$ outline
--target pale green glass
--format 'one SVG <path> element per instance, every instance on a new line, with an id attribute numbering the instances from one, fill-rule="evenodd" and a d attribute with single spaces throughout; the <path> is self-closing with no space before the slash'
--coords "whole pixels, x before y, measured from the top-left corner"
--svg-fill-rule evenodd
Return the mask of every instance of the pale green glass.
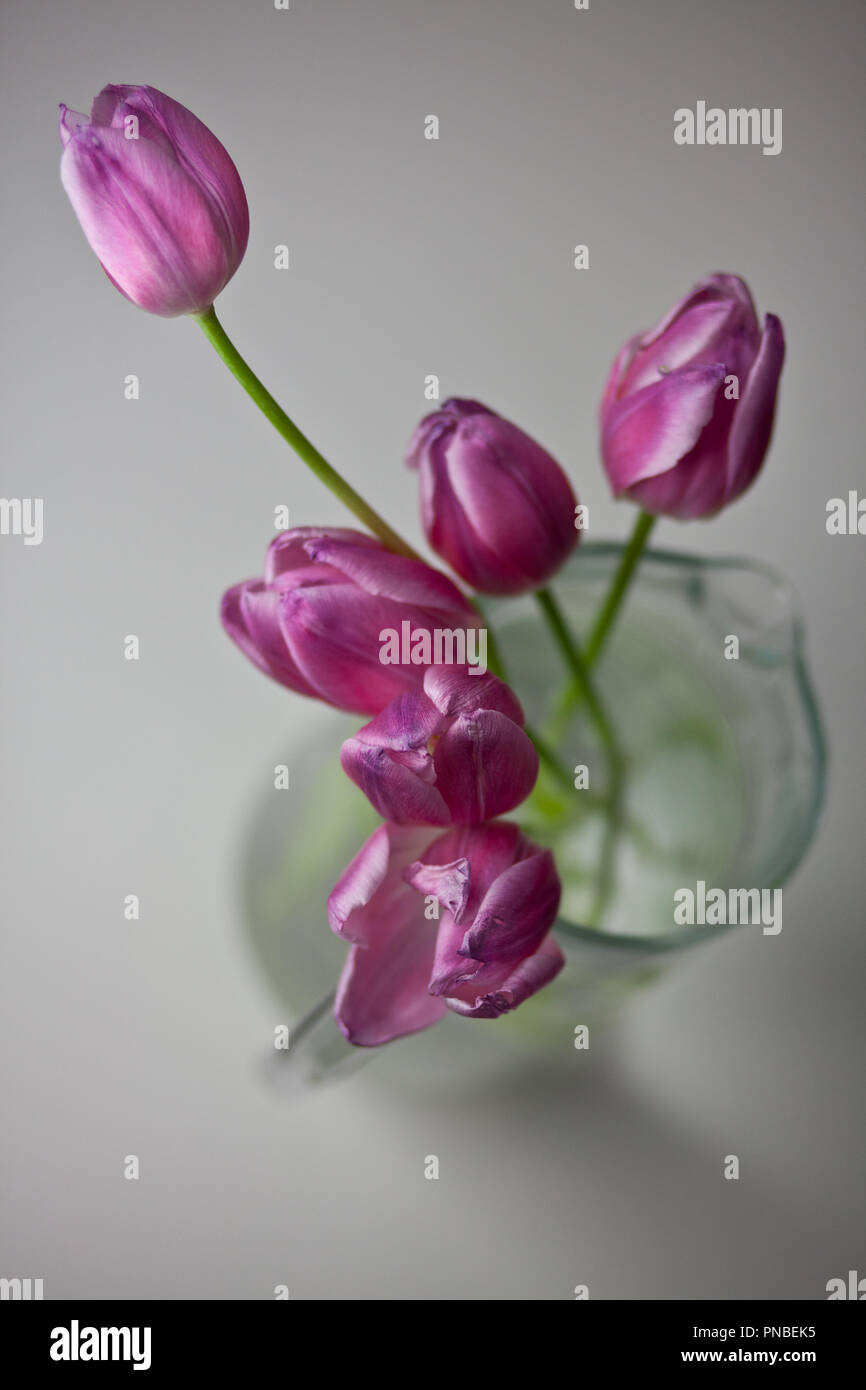
<path id="1" fill-rule="evenodd" d="M 581 708 L 556 729 L 555 706 L 564 680 L 561 661 L 531 597 L 488 603 L 487 614 L 498 635 L 510 677 L 535 728 L 547 729 L 565 766 L 588 765 L 590 790 L 567 792 L 544 777 L 530 802 L 516 814 L 534 838 L 554 848 L 565 891 L 556 931 L 568 964 L 551 986 L 504 1020 L 449 1020 L 455 1049 L 465 1048 L 468 1029 L 493 1029 L 531 1045 L 561 1045 L 577 1022 L 594 1022 L 677 953 L 725 932 L 761 927 L 675 926 L 673 892 L 701 880 L 722 888 L 774 888 L 784 884 L 812 840 L 823 798 L 826 760 L 820 720 L 804 661 L 802 629 L 788 582 L 764 567 L 740 561 L 648 551 L 597 667 L 595 678 L 617 729 L 627 762 L 623 827 L 619 834 L 612 891 L 597 926 L 586 926 L 595 898 L 597 867 L 605 829 L 603 756 Z M 242 867 L 247 932 L 257 960 L 290 1017 L 301 1020 L 280 1063 L 303 1079 L 330 1076 L 382 1050 L 350 1048 L 336 1029 L 328 1000 L 347 948 L 329 932 L 324 902 L 335 879 L 378 820 L 338 767 L 337 747 L 358 721 L 336 715 L 320 737 L 281 756 L 291 767 L 291 792 L 268 794 L 251 823 Z M 618 545 L 585 544 L 554 584 L 560 604 L 578 636 L 587 633 L 622 552 Z M 725 659 L 726 641 L 738 638 L 739 659 Z"/>

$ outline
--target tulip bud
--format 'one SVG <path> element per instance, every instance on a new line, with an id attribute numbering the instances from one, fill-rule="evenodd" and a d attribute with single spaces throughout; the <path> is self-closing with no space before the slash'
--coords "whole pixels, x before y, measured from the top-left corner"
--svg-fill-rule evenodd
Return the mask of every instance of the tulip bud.
<path id="1" fill-rule="evenodd" d="M 264 578 L 237 584 L 223 596 L 222 621 L 226 632 L 262 671 L 291 689 L 354 713 L 379 714 L 392 699 L 422 686 L 425 666 L 414 661 L 383 661 L 383 633 L 399 632 L 406 626 L 414 636 L 477 629 L 480 619 L 448 577 L 422 562 L 394 554 L 373 537 L 345 528 L 296 528 L 278 534 L 268 549 Z"/>
<path id="2" fill-rule="evenodd" d="M 147 311 L 166 317 L 205 313 L 237 269 L 246 249 L 249 230 L 248 206 L 240 176 L 224 147 L 192 112 L 151 86 L 106 86 L 95 99 L 89 119 L 61 104 L 59 130 L 62 146 L 61 179 L 86 236 L 110 280 L 131 301 Z"/>
<path id="3" fill-rule="evenodd" d="M 411 440 L 407 456 L 409 466 L 419 468 L 422 524 L 431 547 L 468 583 L 480 591 L 495 594 L 514 594 L 543 586 L 568 558 L 580 535 L 575 526 L 576 500 L 567 477 L 554 459 L 524 432 L 475 401 L 452 399 L 421 421 Z"/>
<path id="4" fill-rule="evenodd" d="M 710 516 L 742 494 L 760 471 L 770 440 L 778 385 L 786 348 L 779 318 L 768 313 L 761 331 L 748 286 L 737 276 L 715 273 L 698 284 L 650 333 L 630 339 L 616 357 L 605 387 L 600 409 L 601 447 L 604 466 L 614 494 L 627 496 L 648 512 L 684 519 Z"/>
<path id="5" fill-rule="evenodd" d="M 401 825 L 416 824 L 438 825 L 479 823 L 512 810 L 529 796 L 538 774 L 538 755 L 523 728 L 523 711 L 509 687 L 494 676 L 472 676 L 463 671 L 431 666 L 424 675 L 424 688 L 399 697 L 341 748 L 341 766 L 384 819 Z"/>
<path id="6" fill-rule="evenodd" d="M 507 822 L 494 822 L 451 830 L 430 843 L 430 830 L 384 824 L 375 831 L 341 876 L 328 900 L 329 919 L 333 930 L 352 944 L 338 988 L 334 1014 L 345 1036 L 355 1045 L 374 1046 L 432 1025 L 449 1010 L 474 1018 L 495 1018 L 515 1008 L 556 976 L 566 961 L 550 930 L 556 918 L 561 889 L 552 854 L 528 841 L 517 826 Z"/>

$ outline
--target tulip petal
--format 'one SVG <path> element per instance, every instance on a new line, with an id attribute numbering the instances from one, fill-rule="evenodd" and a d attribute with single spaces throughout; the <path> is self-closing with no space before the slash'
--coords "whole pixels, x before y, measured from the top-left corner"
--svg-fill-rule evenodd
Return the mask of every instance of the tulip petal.
<path id="1" fill-rule="evenodd" d="M 475 979 L 480 971 L 489 971 L 490 967 L 468 955 L 462 948 L 465 931 L 452 914 L 446 911 L 440 920 L 435 952 L 428 986 L 430 993 L 439 996 L 451 996 L 462 986 Z"/>
<path id="2" fill-rule="evenodd" d="M 315 695 L 315 691 L 297 668 L 286 646 L 279 624 L 279 595 L 256 579 L 233 586 L 222 598 L 221 621 L 226 632 L 249 659 L 268 676 L 303 695 Z"/>
<path id="3" fill-rule="evenodd" d="M 280 599 L 280 626 L 285 640 L 300 671 L 321 698 L 341 708 L 368 715 L 379 713 L 393 698 L 421 685 L 424 668 L 411 664 L 386 664 L 380 660 L 382 631 L 398 628 L 404 610 L 385 598 L 375 601 L 349 583 L 302 587 L 283 592 Z"/>
<path id="4" fill-rule="evenodd" d="M 772 434 L 778 385 L 785 357 L 785 343 L 782 325 L 777 316 L 767 313 L 758 353 L 735 411 L 728 446 L 728 462 L 726 496 L 729 501 L 741 495 L 754 479 L 762 464 Z"/>
<path id="5" fill-rule="evenodd" d="M 445 727 L 445 720 L 435 705 L 422 690 L 413 690 L 394 699 L 372 720 L 358 731 L 357 738 L 363 743 L 403 752 L 424 749 L 425 763 L 429 755 L 425 752 L 428 741 Z"/>
<path id="6" fill-rule="evenodd" d="M 629 339 L 619 350 L 610 368 L 602 393 L 599 410 L 599 421 L 601 426 L 609 408 L 619 396 L 629 365 L 641 341 L 641 335 L 638 334 Z"/>
<path id="7" fill-rule="evenodd" d="M 461 858 L 451 862 L 438 864 L 416 861 L 408 865 L 404 875 L 408 883 L 419 893 L 427 897 L 433 896 L 454 919 L 459 922 L 463 914 L 469 897 L 471 877 L 469 859 Z"/>
<path id="8" fill-rule="evenodd" d="M 494 821 L 479 825 L 456 825 L 430 843 L 420 858 L 422 863 L 411 866 L 413 871 L 422 867 L 449 866 L 456 861 L 465 861 L 467 866 L 471 865 L 468 896 L 463 894 L 460 916 L 472 921 L 486 892 L 500 874 L 517 860 L 532 852 L 534 848 L 514 822 Z M 438 899 L 446 910 L 455 910 L 446 896 Z M 418 891 L 437 892 L 436 886 Z"/>
<path id="9" fill-rule="evenodd" d="M 367 840 L 340 876 L 328 899 L 328 919 L 332 930 L 341 937 L 365 948 L 375 945 L 383 932 L 386 940 L 390 922 L 411 916 L 420 900 L 407 886 L 404 872 L 423 850 L 430 837 L 430 830 L 385 824 L 379 827 Z"/>
<path id="10" fill-rule="evenodd" d="M 407 863 L 421 850 L 430 832 L 384 825 L 373 834 L 343 873 L 328 900 L 329 921 L 334 932 L 353 941 L 337 990 L 335 1016 L 346 1038 L 355 1045 L 374 1046 L 431 1025 L 444 1015 L 444 1003 L 429 996 L 427 986 L 433 962 L 438 924 L 425 916 L 425 902 L 402 877 Z"/>
<path id="11" fill-rule="evenodd" d="M 522 727 L 524 722 L 524 713 L 517 696 L 505 682 L 492 675 L 468 675 L 465 667 L 429 667 L 425 674 L 423 684 L 424 692 L 443 716 L 451 717 L 481 709 L 498 711 Z"/>
<path id="12" fill-rule="evenodd" d="M 386 924 L 381 937 L 370 950 L 354 945 L 349 952 L 338 985 L 334 1013 L 346 1040 L 357 1046 L 377 1046 L 431 1026 L 442 1018 L 446 1010 L 445 1002 L 429 994 L 427 987 L 435 945 L 437 923 L 423 919 L 423 900 L 417 899 L 412 916 L 404 920 L 391 920 Z"/>
<path id="13" fill-rule="evenodd" d="M 209 306 L 235 268 L 215 224 L 209 202 L 188 175 L 153 141 L 127 139 L 119 129 L 78 125 L 66 145 L 61 160 L 61 180 L 91 246 L 113 282 L 131 300 L 146 310 L 165 317 L 202 311 Z"/>
<path id="14" fill-rule="evenodd" d="M 453 820 L 463 823 L 478 823 L 506 813 L 525 800 L 531 791 L 538 774 L 538 755 L 529 737 L 512 719 L 496 710 L 478 710 L 472 714 L 461 714 L 437 742 L 433 755 L 437 786 Z"/>
<path id="15" fill-rule="evenodd" d="M 366 744 L 357 737 L 343 742 L 340 754 L 341 765 L 349 778 L 359 787 L 377 812 L 387 820 L 402 825 L 422 825 L 441 826 L 449 824 L 451 816 L 440 791 L 408 767 L 396 761 L 388 750 Z"/>
<path id="16" fill-rule="evenodd" d="M 632 395 L 657 381 L 660 374 L 669 375 L 684 367 L 703 367 L 723 362 L 727 371 L 736 371 L 749 364 L 757 348 L 759 335 L 756 319 L 746 320 L 740 301 L 711 300 L 695 306 L 673 322 L 662 336 L 643 341 L 631 360 L 622 388 L 622 396 Z M 736 342 L 742 342 L 745 353 L 740 352 L 736 363 L 732 360 L 731 349 Z"/>
<path id="17" fill-rule="evenodd" d="M 305 569 L 313 576 L 317 571 L 329 582 L 340 582 L 342 577 L 340 571 L 325 565 L 315 566 L 305 548 L 306 541 L 324 538 L 333 538 L 376 549 L 381 545 L 376 539 L 349 528 L 296 527 L 280 532 L 271 542 L 268 548 L 265 565 L 265 581 L 270 584 L 278 582 L 281 576 Z"/>
<path id="18" fill-rule="evenodd" d="M 561 887 L 552 853 L 548 850 L 537 850 L 502 872 L 487 890 L 464 940 L 462 951 L 474 959 L 482 961 L 513 959 L 533 952 L 555 921 L 561 895 Z"/>
<path id="19" fill-rule="evenodd" d="M 725 375 L 724 364 L 716 363 L 705 367 L 681 369 L 664 376 L 655 383 L 617 402 L 608 413 L 602 432 L 602 452 L 608 477 L 615 494 L 620 494 L 634 484 L 672 469 L 693 446 L 712 415 L 716 397 Z"/>
<path id="20" fill-rule="evenodd" d="M 717 272 L 704 277 L 665 314 L 652 330 L 642 336 L 642 343 L 648 346 L 663 337 L 674 324 L 694 309 L 709 303 L 724 303 L 733 304 L 743 316 L 757 324 L 757 317 L 751 294 L 746 284 L 738 275 Z"/>
<path id="21" fill-rule="evenodd" d="M 220 217 L 225 230 L 225 243 L 229 260 L 235 268 L 244 254 L 249 236 L 249 211 L 243 185 L 235 165 L 222 144 L 194 113 L 152 86 L 108 88 L 101 96 L 111 93 L 110 101 L 116 95 L 120 97 L 120 106 L 115 108 L 112 118 L 113 125 L 121 124 L 127 114 L 137 114 L 141 120 L 149 122 L 164 136 L 180 166 L 208 199 L 214 213 Z M 97 98 L 92 117 L 97 122 Z"/>
<path id="22" fill-rule="evenodd" d="M 72 110 L 63 103 L 59 103 L 60 114 L 59 121 L 59 134 L 62 147 L 66 148 L 78 127 L 89 125 L 89 119 L 87 115 Z"/>
<path id="23" fill-rule="evenodd" d="M 565 958 L 553 936 L 549 933 L 535 953 L 515 963 L 488 965 L 465 983 L 456 986 L 453 993 L 444 999 L 448 1008 L 464 1016 L 478 1018 L 495 1018 L 512 1010 L 551 981 L 565 965 Z"/>
<path id="24" fill-rule="evenodd" d="M 436 613 L 451 614 L 470 619 L 469 626 L 478 627 L 479 619 L 455 585 L 445 575 L 422 562 L 390 552 L 382 546 L 372 547 L 325 536 L 305 541 L 305 548 L 312 561 L 332 566 L 350 579 L 368 594 L 392 599 L 403 605 L 429 609 Z"/>
<path id="25" fill-rule="evenodd" d="M 449 554 L 449 539 L 443 524 L 434 525 L 438 539 L 436 547 L 454 563 L 458 559 L 477 586 L 496 593 L 516 592 L 541 583 L 557 569 L 578 540 L 574 524 L 576 499 L 564 472 L 553 458 L 522 431 L 504 419 L 482 415 L 463 420 L 443 454 L 444 474 L 439 492 L 447 490 L 458 500 L 463 519 L 460 556 Z M 485 550 L 495 558 L 495 572 L 482 560 Z M 473 537 L 482 540 L 481 564 L 472 552 L 477 544 Z"/>
<path id="26" fill-rule="evenodd" d="M 419 501 L 423 528 L 431 546 L 468 584 L 482 592 L 500 592 L 498 586 L 504 584 L 516 593 L 525 585 L 525 576 L 512 565 L 508 556 L 500 557 L 487 545 L 483 537 L 471 526 L 453 489 L 443 455 L 437 452 L 438 444 L 433 444 L 428 456 L 422 460 L 419 473 Z"/>

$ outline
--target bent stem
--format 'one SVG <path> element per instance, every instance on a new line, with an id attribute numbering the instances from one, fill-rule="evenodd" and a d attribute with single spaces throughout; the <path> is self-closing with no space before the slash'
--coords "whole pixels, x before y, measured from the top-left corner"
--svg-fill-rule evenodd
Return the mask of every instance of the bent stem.
<path id="1" fill-rule="evenodd" d="M 220 357 L 257 406 L 304 463 L 335 496 L 390 550 L 411 559 L 422 561 L 420 557 L 327 461 L 280 406 L 253 371 L 229 338 L 218 319 L 212 306 L 202 314 L 193 316 Z"/>
<path id="2" fill-rule="evenodd" d="M 285 412 L 247 363 L 228 336 L 212 307 L 204 313 L 193 316 L 220 357 L 257 406 L 304 463 L 357 518 L 393 552 L 423 563 L 422 557 L 390 527 L 385 521 L 329 463 Z M 470 601 L 484 622 L 488 635 L 489 667 L 494 674 L 507 681 L 501 653 L 494 633 L 477 598 Z M 559 780 L 571 786 L 569 774 L 535 732 L 527 728 L 541 758 Z"/>
<path id="3" fill-rule="evenodd" d="M 585 702 L 599 735 L 607 761 L 609 777 L 606 824 L 595 895 L 587 925 L 599 925 L 612 893 L 614 884 L 617 846 L 622 820 L 624 761 L 617 737 L 588 671 L 586 661 L 551 589 L 541 589 L 535 596 L 573 678 L 574 687 Z"/>

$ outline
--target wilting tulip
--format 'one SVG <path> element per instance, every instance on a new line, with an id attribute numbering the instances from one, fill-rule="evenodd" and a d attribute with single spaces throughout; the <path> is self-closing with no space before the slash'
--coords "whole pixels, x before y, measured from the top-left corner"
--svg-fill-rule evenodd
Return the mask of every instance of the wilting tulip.
<path id="1" fill-rule="evenodd" d="M 648 512 L 684 519 L 710 516 L 744 492 L 760 470 L 771 436 L 778 383 L 784 359 L 784 338 L 780 319 L 768 313 L 761 330 L 749 290 L 740 277 L 715 273 L 698 284 L 649 334 L 635 336 L 619 351 L 606 384 L 600 408 L 601 448 L 604 465 L 614 494 L 626 495 Z"/>
<path id="2" fill-rule="evenodd" d="M 477 629 L 480 619 L 448 577 L 419 561 L 394 554 L 375 539 L 353 530 L 338 528 L 294 528 L 278 535 L 268 548 L 264 578 L 235 585 L 222 598 L 222 622 L 227 633 L 261 670 L 290 689 L 355 713 L 378 714 L 394 697 L 422 686 L 425 667 L 415 660 L 392 662 L 382 633 L 400 631 L 405 623 L 415 637 L 440 631 Z"/>
<path id="3" fill-rule="evenodd" d="M 61 180 L 87 238 L 110 280 L 127 298 L 145 310 L 166 317 L 206 311 L 238 268 L 246 248 L 249 229 L 248 206 L 239 174 L 224 147 L 194 113 L 150 86 L 109 85 L 95 98 L 89 118 L 60 104 L 60 136 L 62 145 Z"/>
<path id="4" fill-rule="evenodd" d="M 543 586 L 565 561 L 579 538 L 575 523 L 576 500 L 567 478 L 555 459 L 519 428 L 475 401 L 452 399 L 421 421 L 410 442 L 406 462 L 419 469 L 422 524 L 431 547 L 468 583 L 480 591 L 495 594 L 514 594 Z"/>
<path id="5" fill-rule="evenodd" d="M 429 1026 L 443 1016 L 446 1008 L 474 1018 L 494 1018 L 510 1011 L 553 979 L 565 962 L 551 931 L 561 895 L 553 855 L 528 841 L 514 824 L 495 822 L 452 829 L 430 843 L 430 830 L 384 824 L 373 834 L 342 874 L 329 899 L 329 919 L 334 932 L 353 943 L 338 986 L 335 1013 L 344 1035 L 355 1045 L 374 1046 Z M 426 904 L 434 899 L 441 909 L 438 919 L 431 916 Z"/>
<path id="6" fill-rule="evenodd" d="M 517 698 L 506 684 L 492 676 L 476 676 L 442 666 L 427 668 L 422 689 L 398 696 L 370 723 L 342 745 L 341 763 L 348 776 L 358 785 L 384 819 L 403 825 L 438 825 L 479 823 L 512 810 L 530 794 L 538 773 L 538 754 L 523 728 L 523 713 Z"/>

